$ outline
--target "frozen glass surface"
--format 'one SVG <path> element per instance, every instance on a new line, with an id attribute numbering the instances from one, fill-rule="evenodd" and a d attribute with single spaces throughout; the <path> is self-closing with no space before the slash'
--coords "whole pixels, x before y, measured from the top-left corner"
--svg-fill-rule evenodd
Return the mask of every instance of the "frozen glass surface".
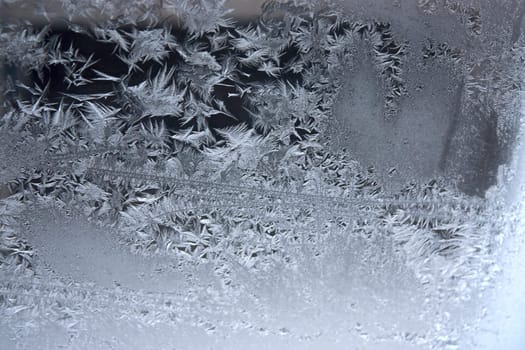
<path id="1" fill-rule="evenodd" d="M 137 2 L 84 0 L 39 2 L 12 0 L 0 4 L 0 320 L 0 349 L 522 349 L 525 345 L 525 263 L 523 247 L 525 176 L 522 92 L 524 73 L 523 1 L 378 0 L 302 1 L 260 1 L 170 0 Z"/>

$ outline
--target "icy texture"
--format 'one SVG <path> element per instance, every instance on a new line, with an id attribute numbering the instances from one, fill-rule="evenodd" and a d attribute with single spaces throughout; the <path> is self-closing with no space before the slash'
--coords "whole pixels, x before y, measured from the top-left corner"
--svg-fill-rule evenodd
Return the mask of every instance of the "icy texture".
<path id="1" fill-rule="evenodd" d="M 60 3 L 68 12 L 65 32 L 53 27 L 38 31 L 27 24 L 5 25 L 0 33 L 2 70 L 6 75 L 0 123 L 0 179 L 6 198 L 0 199 L 0 345 L 11 348 L 226 349 L 262 348 L 475 349 L 488 307 L 486 299 L 500 278 L 502 247 L 516 239 L 516 212 L 505 200 L 504 174 L 516 167 L 500 167 L 498 185 L 485 192 L 495 181 L 498 165 L 507 163 L 521 113 L 519 95 L 523 39 L 518 30 L 524 7 L 505 2 L 493 17 L 490 6 L 444 1 L 345 1 L 345 13 L 320 2 L 267 2 L 261 17 L 248 24 L 234 23 L 223 1 L 163 1 L 145 10 L 103 2 Z M 495 26 L 495 16 L 510 20 L 504 29 Z M 157 12 L 161 7 L 176 17 L 160 18 Z"/>

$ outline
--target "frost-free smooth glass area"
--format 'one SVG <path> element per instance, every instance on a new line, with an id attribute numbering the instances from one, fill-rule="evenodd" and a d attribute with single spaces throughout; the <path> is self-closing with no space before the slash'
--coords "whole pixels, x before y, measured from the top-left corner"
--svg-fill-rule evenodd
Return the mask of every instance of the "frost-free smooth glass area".
<path id="1" fill-rule="evenodd" d="M 525 345 L 523 238 L 524 169 L 522 92 L 524 50 L 523 1 L 319 1 L 272 1 L 264 2 L 169 0 L 134 3 L 62 0 L 37 4 L 20 0 L 2 4 L 0 39 L 0 315 L 0 349 L 521 349 Z"/>

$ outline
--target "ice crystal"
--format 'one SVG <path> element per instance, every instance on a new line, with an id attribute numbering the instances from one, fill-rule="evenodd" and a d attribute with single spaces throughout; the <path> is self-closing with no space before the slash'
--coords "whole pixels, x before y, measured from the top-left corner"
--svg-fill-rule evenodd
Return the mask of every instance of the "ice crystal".
<path id="1" fill-rule="evenodd" d="M 131 44 L 128 53 L 121 58 L 131 69 L 134 69 L 138 63 L 142 63 L 151 60 L 161 63 L 163 59 L 167 57 L 171 49 L 177 45 L 174 38 L 170 33 L 169 28 L 162 28 L 163 29 L 140 30 L 134 29 L 134 31 L 128 34 Z M 118 32 L 112 30 L 112 34 L 118 45 L 122 48 L 126 49 L 126 41 L 118 35 Z"/>
<path id="2" fill-rule="evenodd" d="M 180 115 L 182 112 L 182 104 L 184 91 L 179 91 L 178 87 L 172 83 L 173 76 L 176 70 L 172 69 L 164 69 L 155 76 L 136 85 L 130 86 L 124 86 L 124 95 L 128 102 L 132 111 L 139 113 L 138 118 L 139 120 L 149 116 Z"/>

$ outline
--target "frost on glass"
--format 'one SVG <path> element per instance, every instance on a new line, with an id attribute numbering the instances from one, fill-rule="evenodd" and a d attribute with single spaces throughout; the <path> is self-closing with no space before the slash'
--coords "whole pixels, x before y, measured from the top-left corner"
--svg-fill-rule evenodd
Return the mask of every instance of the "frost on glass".
<path id="1" fill-rule="evenodd" d="M 149 1 L 133 7 L 117 2 L 55 2 L 31 8 L 26 1 L 9 2 L 35 11 L 29 21 L 18 21 L 16 12 L 0 29 L 2 87 L 0 129 L 0 348 L 230 349 L 259 348 L 366 349 L 491 349 L 499 325 L 514 319 L 510 302 L 502 302 L 498 293 L 509 285 L 518 286 L 522 220 L 521 94 L 523 49 L 522 22 L 525 6 L 521 2 L 373 1 L 350 0 L 332 4 L 306 1 L 266 1 L 259 16 L 249 21 L 233 18 L 227 1 Z"/>

